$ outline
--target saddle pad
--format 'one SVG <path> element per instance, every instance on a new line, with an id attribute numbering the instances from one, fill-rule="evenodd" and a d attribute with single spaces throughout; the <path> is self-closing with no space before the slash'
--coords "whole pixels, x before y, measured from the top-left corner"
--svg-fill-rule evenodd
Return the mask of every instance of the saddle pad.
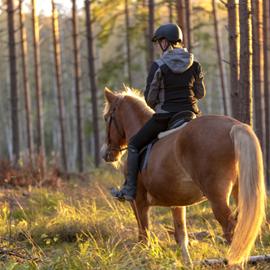
<path id="1" fill-rule="evenodd" d="M 158 134 L 158 139 L 161 139 L 171 134 L 172 133 L 173 133 L 181 129 L 189 123 L 187 122 L 184 123 L 179 127 L 169 130 L 162 132 Z"/>
<path id="2" fill-rule="evenodd" d="M 156 141 L 157 143 L 158 139 L 154 139 L 152 142 L 147 145 L 140 151 L 139 156 L 139 167 L 140 171 L 144 170 L 147 166 L 148 161 L 149 157 L 152 147 L 155 143 Z"/>
<path id="3" fill-rule="evenodd" d="M 147 145 L 140 151 L 139 156 L 140 160 L 139 163 L 139 167 L 140 171 L 144 170 L 147 166 L 148 160 L 153 146 L 158 140 L 163 138 L 179 130 L 188 124 L 189 121 L 181 124 L 182 125 L 175 128 L 167 130 L 158 134 L 157 138 Z"/>

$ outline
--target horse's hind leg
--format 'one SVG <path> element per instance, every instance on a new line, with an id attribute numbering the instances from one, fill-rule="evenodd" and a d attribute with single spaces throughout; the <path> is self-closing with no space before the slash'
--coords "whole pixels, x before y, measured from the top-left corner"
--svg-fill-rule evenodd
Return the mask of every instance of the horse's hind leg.
<path id="1" fill-rule="evenodd" d="M 233 236 L 233 233 L 236 222 L 235 218 L 233 216 L 232 212 L 229 207 L 228 203 L 226 199 L 221 199 L 221 198 L 215 201 L 210 201 L 211 203 L 213 212 L 216 218 L 221 225 L 223 230 L 224 236 L 228 243 L 232 243 L 231 242 Z"/>
<path id="2" fill-rule="evenodd" d="M 192 264 L 188 249 L 188 236 L 186 226 L 186 207 L 174 207 L 170 209 L 172 209 L 172 213 L 174 222 L 175 234 L 174 234 L 176 242 L 180 245 L 181 251 L 182 256 L 184 261 L 184 264 L 187 265 L 191 266 Z"/>

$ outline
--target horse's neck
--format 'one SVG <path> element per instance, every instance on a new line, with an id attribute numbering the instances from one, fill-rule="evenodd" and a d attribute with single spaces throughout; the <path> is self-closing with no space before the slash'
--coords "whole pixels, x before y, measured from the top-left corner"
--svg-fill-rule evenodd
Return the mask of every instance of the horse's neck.
<path id="1" fill-rule="evenodd" d="M 123 123 L 127 141 L 129 141 L 131 137 L 133 137 L 143 126 L 151 117 L 152 114 L 151 111 L 146 109 L 138 104 L 133 104 L 125 103 L 123 107 L 123 111 L 122 115 Z"/>

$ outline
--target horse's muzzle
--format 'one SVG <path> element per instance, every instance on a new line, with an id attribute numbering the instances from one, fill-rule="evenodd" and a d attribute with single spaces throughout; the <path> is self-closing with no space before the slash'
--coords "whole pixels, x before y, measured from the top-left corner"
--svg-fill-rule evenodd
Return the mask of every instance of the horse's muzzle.
<path id="1" fill-rule="evenodd" d="M 118 155 L 117 151 L 110 150 L 107 144 L 103 144 L 103 146 L 102 146 L 100 151 L 101 157 L 105 160 L 103 161 L 110 162 L 114 162 L 118 160 Z"/>

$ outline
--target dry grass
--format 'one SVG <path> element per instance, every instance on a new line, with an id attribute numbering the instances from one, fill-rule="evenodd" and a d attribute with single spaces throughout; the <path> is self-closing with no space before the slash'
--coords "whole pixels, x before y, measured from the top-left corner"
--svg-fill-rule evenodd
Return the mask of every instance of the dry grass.
<path id="1" fill-rule="evenodd" d="M 170 211 L 166 208 L 152 208 L 151 213 L 151 224 L 149 234 L 149 243 L 145 245 L 137 242 L 137 225 L 133 214 L 128 204 L 124 204 L 111 199 L 108 190 L 111 186 L 120 185 L 122 179 L 121 175 L 109 169 L 94 171 L 87 182 L 69 181 L 56 190 L 51 188 L 27 188 L 5 189 L 0 193 L 1 208 L 0 213 L 0 269 L 90 269 L 120 269 L 139 270 L 184 269 L 181 263 L 180 252 L 171 233 L 172 223 Z M 225 258 L 227 247 L 223 240 L 220 227 L 214 218 L 207 202 L 188 208 L 188 230 L 190 234 L 190 250 L 193 261 L 197 261 L 207 258 Z M 261 237 L 257 240 L 253 255 L 270 253 L 270 230 L 269 223 L 264 225 Z M 199 240 L 194 236 L 194 232 L 208 231 L 207 237 L 203 237 Z M 249 269 L 267 269 L 268 265 L 261 265 Z M 206 269 L 199 265 L 196 269 Z M 268 221 L 270 217 L 268 212 Z"/>

